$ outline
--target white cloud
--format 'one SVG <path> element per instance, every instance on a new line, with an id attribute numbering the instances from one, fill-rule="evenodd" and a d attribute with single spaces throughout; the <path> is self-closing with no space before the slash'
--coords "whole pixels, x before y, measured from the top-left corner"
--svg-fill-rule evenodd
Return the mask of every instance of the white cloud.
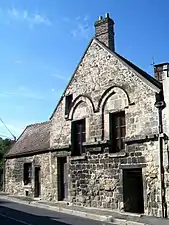
<path id="1" fill-rule="evenodd" d="M 66 17 L 66 18 L 63 19 L 64 22 L 68 24 L 70 28 L 71 28 L 70 33 L 74 38 L 79 38 L 79 37 L 87 39 L 89 39 L 91 31 L 91 26 L 89 24 L 89 20 L 88 16 L 80 17 L 82 16 L 78 16 L 74 19 L 71 19 Z"/>
<path id="2" fill-rule="evenodd" d="M 21 64 L 23 62 L 21 60 L 17 60 L 13 62 L 16 64 Z"/>
<path id="3" fill-rule="evenodd" d="M 45 100 L 46 98 L 46 96 L 40 92 L 32 90 L 29 89 L 23 86 L 18 87 L 17 89 L 10 91 L 8 91 L 0 92 L 0 97 L 19 97 L 31 99 L 38 100 Z"/>
<path id="4" fill-rule="evenodd" d="M 33 28 L 34 26 L 41 25 L 51 26 L 52 24 L 52 23 L 49 18 L 38 13 L 34 14 L 29 13 L 27 10 L 19 10 L 15 8 L 11 8 L 13 9 L 8 9 L 7 11 L 3 11 L 1 8 L 1 13 L 3 13 L 5 18 L 10 21 L 16 21 L 21 23 L 25 23 L 28 24 L 29 27 Z"/>
<path id="5" fill-rule="evenodd" d="M 69 81 L 68 80 L 68 78 L 66 76 L 62 75 L 60 75 L 62 74 L 58 72 L 53 74 L 52 73 L 52 77 L 54 77 L 59 80 Z"/>

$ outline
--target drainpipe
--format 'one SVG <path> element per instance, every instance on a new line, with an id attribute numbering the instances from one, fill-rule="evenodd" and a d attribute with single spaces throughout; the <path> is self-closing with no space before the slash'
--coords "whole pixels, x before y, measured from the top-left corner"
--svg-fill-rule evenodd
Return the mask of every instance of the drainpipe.
<path id="1" fill-rule="evenodd" d="M 158 110 L 159 124 L 158 134 L 159 148 L 159 166 L 160 182 L 160 186 L 161 204 L 162 218 L 166 218 L 167 214 L 166 208 L 165 193 L 164 173 L 163 158 L 163 144 L 164 138 L 163 129 L 162 112 L 162 111 L 165 107 L 165 103 L 162 99 L 162 101 L 157 101 L 155 102 L 155 106 Z"/>

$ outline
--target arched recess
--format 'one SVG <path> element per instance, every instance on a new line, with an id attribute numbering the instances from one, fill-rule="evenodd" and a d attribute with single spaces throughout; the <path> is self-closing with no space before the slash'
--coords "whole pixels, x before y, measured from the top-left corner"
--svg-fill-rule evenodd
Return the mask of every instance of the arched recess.
<path id="1" fill-rule="evenodd" d="M 68 119 L 71 120 L 73 119 L 73 114 L 74 116 L 75 111 L 78 107 L 80 104 L 85 103 L 89 113 L 91 114 L 95 112 L 95 108 L 93 103 L 91 99 L 88 96 L 84 95 L 79 95 L 79 96 L 75 98 L 72 104 L 72 106 L 70 110 L 68 115 Z"/>
<path id="2" fill-rule="evenodd" d="M 132 104 L 131 103 L 128 93 L 121 87 L 119 86 L 113 86 L 109 88 L 108 88 L 102 95 L 99 102 L 98 106 L 97 111 L 101 111 L 101 112 L 103 111 L 106 104 L 106 103 L 111 96 L 119 92 L 120 91 L 125 94 L 127 102 L 126 100 L 126 102 L 124 107 L 127 107 Z"/>
<path id="3" fill-rule="evenodd" d="M 122 88 L 118 86 L 114 86 L 109 88 L 103 93 L 103 94 L 99 102 L 97 111 L 101 111 L 100 112 L 102 116 L 102 140 L 104 140 L 104 138 L 109 139 L 109 127 L 105 124 L 109 124 L 109 112 L 115 112 L 123 110 L 125 110 L 126 107 L 127 109 L 129 105 L 131 105 L 130 99 L 128 93 Z"/>

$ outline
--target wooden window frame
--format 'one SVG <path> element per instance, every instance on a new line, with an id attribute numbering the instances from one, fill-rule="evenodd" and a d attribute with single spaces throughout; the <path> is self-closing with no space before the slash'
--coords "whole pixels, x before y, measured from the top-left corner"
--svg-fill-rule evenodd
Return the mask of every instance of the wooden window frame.
<path id="1" fill-rule="evenodd" d="M 23 179 L 24 185 L 27 185 L 32 183 L 32 163 L 30 162 L 26 163 L 24 163 L 23 168 Z"/>
<path id="2" fill-rule="evenodd" d="M 126 133 L 126 129 L 125 112 L 123 111 L 119 111 L 121 112 L 110 113 L 109 116 L 109 130 L 110 148 L 110 152 L 112 153 L 119 152 L 125 149 L 124 140 Z"/>
<path id="3" fill-rule="evenodd" d="M 71 107 L 73 98 L 73 94 L 72 94 L 65 96 L 65 115 L 68 115 L 69 112 Z"/>
<path id="4" fill-rule="evenodd" d="M 86 119 L 80 119 L 82 120 L 72 121 L 71 130 L 71 135 L 72 151 L 72 156 L 81 156 L 84 152 L 85 154 L 84 148 L 82 144 L 82 143 L 86 141 Z M 80 129 L 78 132 L 77 129 Z"/>

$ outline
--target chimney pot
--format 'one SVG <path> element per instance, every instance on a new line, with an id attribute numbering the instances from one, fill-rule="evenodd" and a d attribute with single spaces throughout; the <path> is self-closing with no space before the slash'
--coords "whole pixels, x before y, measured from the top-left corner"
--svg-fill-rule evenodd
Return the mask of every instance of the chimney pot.
<path id="1" fill-rule="evenodd" d="M 109 18 L 109 13 L 106 13 L 105 17 L 108 18 Z"/>
<path id="2" fill-rule="evenodd" d="M 99 21 L 103 19 L 103 17 L 101 16 L 99 16 Z"/>

